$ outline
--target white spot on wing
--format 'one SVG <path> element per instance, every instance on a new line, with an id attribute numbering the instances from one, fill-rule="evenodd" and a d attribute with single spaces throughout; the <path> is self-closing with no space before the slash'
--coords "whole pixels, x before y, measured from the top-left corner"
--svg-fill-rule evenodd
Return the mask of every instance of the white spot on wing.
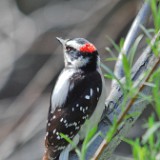
<path id="1" fill-rule="evenodd" d="M 83 116 L 82 119 L 86 119 L 86 116 Z"/>
<path id="2" fill-rule="evenodd" d="M 56 116 L 54 114 L 53 119 L 56 119 Z"/>
<path id="3" fill-rule="evenodd" d="M 93 89 L 91 87 L 90 92 L 90 96 L 94 95 L 93 94 Z"/>
<path id="4" fill-rule="evenodd" d="M 61 117 L 60 122 L 63 122 L 63 118 L 62 119 Z"/>
<path id="5" fill-rule="evenodd" d="M 61 146 L 57 149 L 59 150 L 63 150 L 65 147 L 66 146 Z"/>
<path id="6" fill-rule="evenodd" d="M 90 97 L 91 96 L 87 95 L 86 94 L 85 99 L 90 99 Z"/>
<path id="7" fill-rule="evenodd" d="M 69 137 L 72 138 L 75 136 L 73 135 L 71 136 Z"/>
<path id="8" fill-rule="evenodd" d="M 72 135 L 73 133 L 71 130 L 70 134 Z"/>
<path id="9" fill-rule="evenodd" d="M 55 113 L 53 112 L 55 111 L 51 110 L 51 114 Z"/>
<path id="10" fill-rule="evenodd" d="M 74 128 L 77 130 L 79 130 L 81 128 L 78 126 Z"/>
<path id="11" fill-rule="evenodd" d="M 97 92 L 99 92 L 99 87 L 97 87 Z"/>
<path id="12" fill-rule="evenodd" d="M 56 129 L 54 129 L 53 132 L 54 135 L 56 133 Z"/>
<path id="13" fill-rule="evenodd" d="M 59 108 L 61 109 L 58 109 L 58 113 L 59 112 L 63 109 Z"/>

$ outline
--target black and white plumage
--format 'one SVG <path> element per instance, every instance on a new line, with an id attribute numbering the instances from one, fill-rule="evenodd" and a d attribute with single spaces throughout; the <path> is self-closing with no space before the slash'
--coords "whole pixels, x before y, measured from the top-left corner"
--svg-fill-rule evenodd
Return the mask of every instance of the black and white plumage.
<path id="1" fill-rule="evenodd" d="M 48 115 L 47 130 L 45 141 L 46 151 L 43 160 L 67 160 L 69 152 L 72 148 L 65 139 L 61 137 L 60 132 L 66 135 L 76 143 L 78 143 L 80 139 L 83 139 L 86 133 L 85 122 L 89 120 L 88 124 L 90 128 L 94 127 L 99 121 L 105 106 L 106 90 L 103 77 L 101 71 L 100 66 L 100 61 L 98 53 L 94 45 L 88 41 L 82 38 L 69 39 L 65 40 L 57 38 L 63 45 L 64 53 L 65 67 L 61 73 L 57 81 L 51 96 L 51 101 Z"/>

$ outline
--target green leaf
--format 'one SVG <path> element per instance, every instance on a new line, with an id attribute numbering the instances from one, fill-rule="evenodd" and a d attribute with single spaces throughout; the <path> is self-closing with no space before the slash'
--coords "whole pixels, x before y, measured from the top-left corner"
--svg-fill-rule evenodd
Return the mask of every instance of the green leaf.
<path id="1" fill-rule="evenodd" d="M 113 58 L 106 58 L 106 61 L 117 61 L 119 59 L 115 57 L 111 57 Z"/>
<path id="2" fill-rule="evenodd" d="M 109 67 L 108 67 L 102 63 L 101 62 L 101 67 L 109 74 L 105 74 L 106 79 L 107 78 L 116 80 L 119 85 L 120 85 L 121 89 L 124 89 L 122 84 L 119 80 L 114 74 Z"/>
<path id="3" fill-rule="evenodd" d="M 106 36 L 109 41 L 113 46 L 116 50 L 118 52 L 120 52 L 120 47 L 108 36 Z"/>
<path id="4" fill-rule="evenodd" d="M 60 136 L 68 142 L 75 148 L 76 148 L 76 144 L 66 135 L 62 133 L 60 133 Z"/>
<path id="5" fill-rule="evenodd" d="M 143 35 L 142 35 L 138 36 L 138 37 L 135 41 L 133 45 L 130 50 L 128 58 L 129 60 L 130 66 L 132 66 L 134 57 L 139 44 L 143 37 Z"/>
<path id="6" fill-rule="evenodd" d="M 145 34 L 149 39 L 150 41 L 152 38 L 152 36 L 153 35 L 149 34 L 153 32 L 154 34 L 154 30 L 153 29 L 149 29 L 151 30 L 144 28 L 146 27 L 141 24 L 140 27 L 142 29 Z"/>
<path id="7" fill-rule="evenodd" d="M 111 57 L 116 58 L 116 56 L 109 47 L 104 48 L 107 50 L 105 51 L 108 51 L 111 56 Z"/>
<path id="8" fill-rule="evenodd" d="M 106 74 L 103 76 L 108 79 L 114 79 L 114 77 L 112 75 Z"/>
<path id="9" fill-rule="evenodd" d="M 160 75 L 160 69 L 158 69 L 152 76 L 153 84 L 154 82 L 154 87 L 152 88 L 153 98 L 153 99 L 155 103 L 155 107 L 154 107 L 159 118 L 160 116 L 160 81 L 159 83 Z"/>
<path id="10" fill-rule="evenodd" d="M 125 42 L 124 38 L 121 38 L 120 41 L 119 45 L 120 47 L 118 48 L 122 49 L 124 45 L 124 40 Z"/>
<path id="11" fill-rule="evenodd" d="M 147 143 L 147 142 L 152 135 L 160 128 L 160 122 L 155 122 L 152 127 L 148 129 L 146 133 L 144 134 L 143 139 L 143 144 Z"/>
<path id="12" fill-rule="evenodd" d="M 94 136 L 97 130 L 97 126 L 96 126 L 94 127 L 93 128 L 89 130 L 89 128 L 85 128 L 87 129 L 87 134 L 83 142 L 81 150 L 81 156 L 80 160 L 85 160 L 85 155 L 86 157 L 87 148 L 90 146 L 88 145 L 90 141 Z"/>
<path id="13" fill-rule="evenodd" d="M 109 143 L 110 141 L 113 137 L 114 136 L 117 129 L 117 117 L 114 117 L 113 120 L 112 126 L 110 127 L 106 135 L 106 139 Z"/>
<path id="14" fill-rule="evenodd" d="M 126 79 L 126 83 L 127 87 L 131 87 L 132 86 L 131 73 L 131 67 L 127 58 L 126 55 L 123 54 L 122 60 L 123 64 L 123 67 Z"/>
<path id="15" fill-rule="evenodd" d="M 151 2 L 151 6 L 152 12 L 154 23 L 156 34 L 159 30 L 160 26 L 160 15 L 159 17 L 160 13 L 160 8 L 158 4 L 157 6 L 157 2 L 158 1 L 154 0 L 149 1 Z"/>

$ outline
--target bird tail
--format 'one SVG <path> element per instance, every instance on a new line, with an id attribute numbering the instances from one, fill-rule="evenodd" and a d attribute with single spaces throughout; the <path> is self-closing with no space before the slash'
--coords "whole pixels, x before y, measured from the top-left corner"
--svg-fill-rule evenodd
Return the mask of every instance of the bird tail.
<path id="1" fill-rule="evenodd" d="M 48 148 L 47 147 L 43 156 L 43 159 L 41 160 L 59 160 L 59 154 L 56 154 L 52 152 L 53 151 Z"/>

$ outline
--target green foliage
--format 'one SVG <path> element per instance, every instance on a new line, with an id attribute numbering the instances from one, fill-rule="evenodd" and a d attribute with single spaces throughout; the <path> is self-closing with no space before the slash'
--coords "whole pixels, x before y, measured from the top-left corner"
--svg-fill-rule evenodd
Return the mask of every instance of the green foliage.
<path id="1" fill-rule="evenodd" d="M 155 103 L 154 102 L 154 107 L 156 111 L 157 115 L 159 118 L 160 120 L 160 69 L 158 70 L 153 74 L 152 78 L 154 82 L 155 85 L 154 86 L 152 90 L 153 94 L 153 99 Z"/>
<path id="2" fill-rule="evenodd" d="M 131 65 L 132 67 L 133 63 L 133 62 L 135 55 L 136 52 L 139 44 L 143 37 L 141 34 L 140 36 L 138 36 L 130 50 L 128 58 L 130 66 Z"/>
<path id="3" fill-rule="evenodd" d="M 117 82 L 121 87 L 123 90 L 123 85 L 122 84 L 119 80 L 114 74 L 109 67 L 108 67 L 102 63 L 101 62 L 101 66 L 106 72 L 106 74 L 104 76 L 105 78 L 113 80 L 113 79 L 117 81 Z"/>
<path id="4" fill-rule="evenodd" d="M 157 0 L 152 0 L 150 1 L 151 5 L 152 13 L 154 22 L 155 32 L 157 33 L 159 31 L 160 27 L 160 15 L 159 17 L 160 13 L 160 4 L 158 4 L 158 0 L 156 1 Z"/>
<path id="5" fill-rule="evenodd" d="M 107 133 L 105 139 L 106 137 L 106 141 L 110 142 L 114 135 L 117 129 L 117 117 L 114 117 L 113 123 L 108 132 Z"/>
<path id="6" fill-rule="evenodd" d="M 119 60 L 115 57 L 111 58 L 107 58 L 106 61 L 115 61 Z"/>
<path id="7" fill-rule="evenodd" d="M 150 158 L 150 152 L 148 152 L 148 150 L 147 146 L 143 145 L 145 146 L 142 146 L 140 141 L 137 137 L 137 139 L 133 141 L 134 140 L 122 139 L 133 147 L 132 148 L 134 160 L 154 160 Z"/>
<path id="8" fill-rule="evenodd" d="M 160 104 L 160 69 L 157 69 L 152 75 L 149 82 L 145 85 L 150 85 L 148 86 L 152 87 L 152 95 L 148 97 L 144 95 L 140 94 L 140 97 L 153 103 L 153 108 L 155 109 L 155 113 L 151 115 L 148 119 L 148 120 L 147 124 L 144 125 L 146 129 L 146 133 L 143 135 L 142 140 L 142 141 L 138 138 L 135 140 L 124 139 L 124 141 L 131 145 L 133 154 L 134 160 L 158 160 L 157 157 L 160 151 Z M 157 3 L 156 0 L 152 0 L 151 3 L 151 5 L 153 16 L 155 28 L 154 33 L 156 33 L 159 31 L 160 27 L 160 9 L 158 5 L 155 3 Z M 152 47 L 151 47 L 153 52 L 157 58 L 159 58 L 160 52 L 160 43 L 159 36 L 156 41 Z M 148 37 L 151 39 L 151 36 L 148 30 L 142 27 Z M 153 28 L 151 31 L 152 32 L 153 32 Z M 150 40 L 148 41 L 150 44 Z"/>
<path id="9" fill-rule="evenodd" d="M 131 65 L 128 60 L 128 59 L 124 53 L 122 59 L 123 67 L 124 71 L 126 80 L 126 86 L 127 88 L 132 86 L 131 70 Z"/>
<path id="10" fill-rule="evenodd" d="M 146 97 L 143 95 L 147 101 L 148 98 L 150 102 L 152 100 L 153 105 L 154 103 L 155 114 L 157 114 L 156 117 L 153 113 L 149 118 L 147 124 L 145 124 L 145 128 L 147 129 L 146 133 L 143 136 L 142 141 L 138 138 L 135 140 L 137 141 L 125 139 L 124 141 L 125 141 L 131 145 L 132 147 L 132 149 L 134 160 L 156 160 L 156 156 L 157 156 L 160 150 L 160 121 L 159 121 L 156 121 L 157 117 L 160 120 L 160 80 L 160 70 L 156 70 L 158 71 L 155 71 L 151 78 L 152 84 L 154 84 L 154 86 L 152 86 L 152 93 L 153 93 L 151 97 Z"/>
<path id="11" fill-rule="evenodd" d="M 88 148 L 96 137 L 102 134 L 99 132 L 96 134 L 97 128 L 97 126 L 96 126 L 91 129 L 88 128 L 88 124 L 86 129 L 87 131 L 87 132 L 86 136 L 81 147 L 81 151 L 77 146 L 78 145 L 73 142 L 75 141 L 72 141 L 69 137 L 62 133 L 60 133 L 60 136 L 66 140 L 72 147 L 73 148 L 74 148 L 79 158 L 79 160 L 85 160 L 86 158 L 85 159 L 86 153 Z"/>
<path id="12" fill-rule="evenodd" d="M 137 140 L 122 139 L 126 142 L 131 145 L 133 154 L 134 160 L 160 160 L 156 158 L 158 154 L 159 156 L 160 150 L 160 69 L 159 69 L 153 73 L 149 81 L 150 82 L 145 83 L 145 85 L 151 86 L 152 90 L 152 95 L 148 96 L 145 95 L 141 93 L 139 93 L 139 100 L 143 101 L 147 101 L 153 104 L 153 108 L 155 109 L 155 114 L 152 114 L 148 119 L 148 121 L 146 125 L 146 132 L 143 136 L 142 140 L 140 140 L 140 138 L 135 139 Z M 127 57 L 124 53 L 122 59 L 124 72 L 125 76 L 125 84 L 121 85 L 123 88 L 124 97 L 122 105 L 122 108 L 125 108 L 127 104 L 127 99 L 130 98 L 132 99 L 137 92 L 133 85 L 131 73 L 131 69 L 133 62 L 134 57 L 138 46 L 143 36 L 139 36 L 136 40 L 131 49 L 129 55 L 131 56 Z M 155 42 L 152 46 L 151 43 L 152 35 L 149 33 L 156 33 L 159 31 L 160 27 L 160 8 L 158 4 L 157 6 L 156 0 L 152 0 L 151 3 L 155 28 L 153 29 L 145 29 L 142 25 L 141 27 L 142 29 L 149 39 L 147 41 L 151 48 L 153 52 L 158 59 L 160 55 L 160 38 L 158 37 Z M 112 126 L 107 134 L 107 141 L 110 141 L 113 137 L 118 127 L 117 121 L 114 121 L 113 126 Z M 107 78 L 114 79 L 115 77 L 114 75 L 110 73 L 110 74 L 106 76 Z M 133 114 L 131 115 L 126 115 L 125 118 L 129 118 L 129 116 L 135 117 L 138 113 Z M 117 47 L 120 51 L 122 48 L 115 46 Z M 146 71 L 145 77 L 148 73 Z M 120 83 L 122 82 L 117 82 Z"/>
<path id="13" fill-rule="evenodd" d="M 82 145 L 81 152 L 80 160 L 84 160 L 87 158 L 85 158 L 87 150 L 90 144 L 89 142 L 93 140 L 92 138 L 93 138 L 97 130 L 97 126 L 95 127 L 90 130 L 88 128 L 88 132 L 86 136 Z"/>
<path id="14" fill-rule="evenodd" d="M 158 130 L 159 128 L 160 130 L 160 122 L 155 122 L 155 117 L 153 115 L 149 117 L 147 125 L 147 131 L 143 136 L 143 138 L 141 142 L 139 138 L 135 139 L 137 140 L 132 140 L 126 139 L 124 138 L 123 140 L 132 146 L 132 149 L 134 160 L 156 160 L 156 156 L 158 155 L 160 147 L 160 134 Z"/>
<path id="15" fill-rule="evenodd" d="M 109 36 L 106 36 L 108 40 L 113 46 L 114 48 L 117 52 L 118 54 L 121 50 L 120 46 L 115 43 Z"/>

